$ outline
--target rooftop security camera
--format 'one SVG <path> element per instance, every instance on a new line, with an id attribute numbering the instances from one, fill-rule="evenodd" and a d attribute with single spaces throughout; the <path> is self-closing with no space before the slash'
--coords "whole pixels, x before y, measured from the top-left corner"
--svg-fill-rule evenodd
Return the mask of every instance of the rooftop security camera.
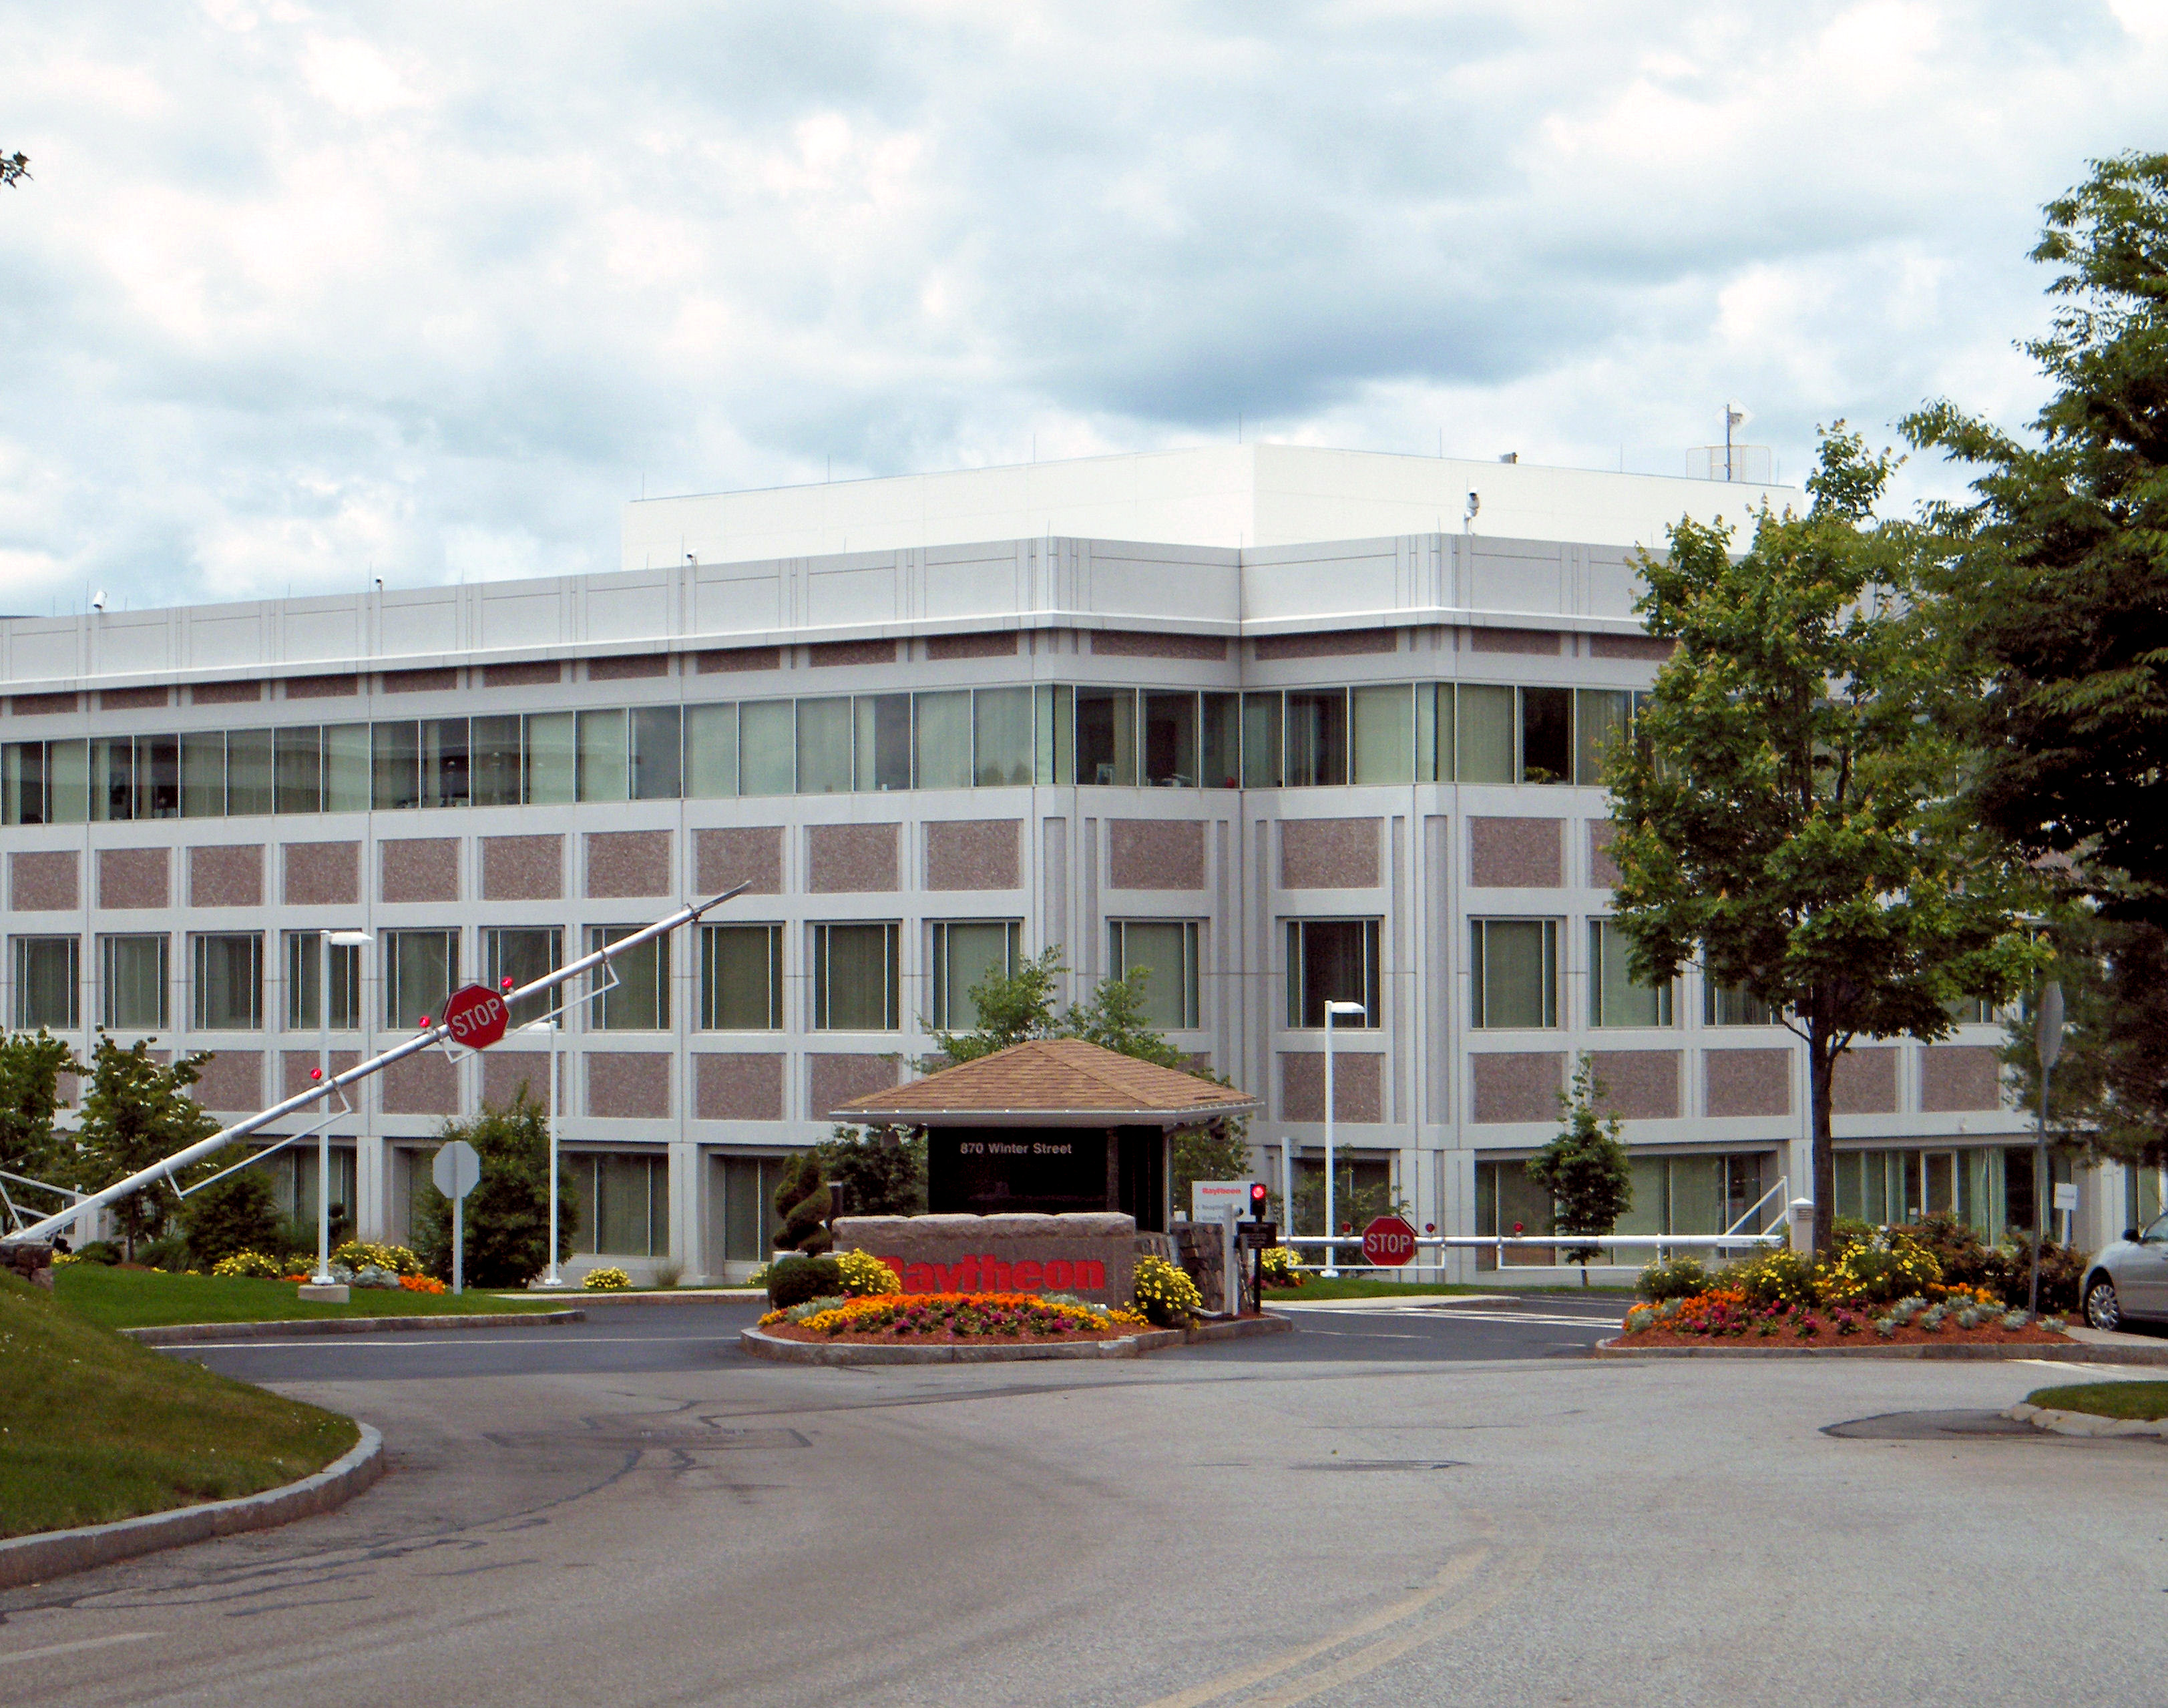
<path id="1" fill-rule="evenodd" d="M 107 593 L 103 588 L 93 594 L 91 603 L 93 610 L 101 612 L 104 609 L 107 601 Z"/>
<path id="2" fill-rule="evenodd" d="M 1471 491 L 1467 495 L 1464 513 L 1465 519 L 1472 521 L 1480 512 L 1480 493 Z"/>

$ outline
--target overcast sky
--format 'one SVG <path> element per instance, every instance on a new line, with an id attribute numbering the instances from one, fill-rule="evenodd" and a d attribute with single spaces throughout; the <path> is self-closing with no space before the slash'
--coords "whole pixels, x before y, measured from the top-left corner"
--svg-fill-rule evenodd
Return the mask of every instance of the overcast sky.
<path id="1" fill-rule="evenodd" d="M 34 181 L 0 194 L 0 281 L 11 323 L 0 370 L 0 609 L 76 609 L 98 587 L 119 606 L 614 567 L 624 498 L 1133 449 L 1252 437 L 1677 473 L 1736 397 L 1788 482 L 1804 471 L 1816 423 L 1841 415 L 1885 439 L 1903 411 L 1937 394 L 2017 426 L 2042 398 L 2032 363 L 2011 347 L 2043 323 L 2038 209 L 2103 153 L 2168 147 L 2168 0 L 1830 4 L 337 4 L 0 3 L 0 152 L 27 152 Z M 1915 463 L 1905 494 L 1953 489 L 1949 471 Z"/>

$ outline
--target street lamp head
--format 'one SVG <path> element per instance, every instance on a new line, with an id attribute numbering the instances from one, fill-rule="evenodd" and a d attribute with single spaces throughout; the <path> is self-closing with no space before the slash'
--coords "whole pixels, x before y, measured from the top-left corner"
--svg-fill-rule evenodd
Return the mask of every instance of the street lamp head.
<path id="1" fill-rule="evenodd" d="M 353 948 L 366 946 L 373 940 L 370 933 L 358 931 L 327 931 L 323 936 L 334 946 Z"/>
<path id="2" fill-rule="evenodd" d="M 1363 1004 L 1352 1001 L 1330 1000 L 1325 1004 L 1328 1013 L 1346 1015 L 1366 1015 L 1368 1011 Z"/>

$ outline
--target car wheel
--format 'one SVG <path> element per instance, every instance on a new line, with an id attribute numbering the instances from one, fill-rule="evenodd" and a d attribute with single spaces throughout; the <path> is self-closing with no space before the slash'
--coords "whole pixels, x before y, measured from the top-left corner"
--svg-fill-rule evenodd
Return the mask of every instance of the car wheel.
<path id="1" fill-rule="evenodd" d="M 2120 1322 L 2120 1307 L 2115 1287 L 2112 1282 L 2104 1278 L 2098 1278 L 2088 1289 L 2086 1296 L 2084 1313 L 2088 1324 L 2097 1331 L 2114 1331 Z"/>

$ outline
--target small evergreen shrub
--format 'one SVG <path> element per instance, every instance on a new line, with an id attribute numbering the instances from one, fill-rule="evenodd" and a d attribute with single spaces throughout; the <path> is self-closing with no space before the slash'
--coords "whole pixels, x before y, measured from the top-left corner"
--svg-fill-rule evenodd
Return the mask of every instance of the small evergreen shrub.
<path id="1" fill-rule="evenodd" d="M 842 1271 L 836 1259 L 826 1257 L 807 1257 L 793 1254 L 780 1257 L 768 1270 L 767 1285 L 771 1309 L 782 1309 L 819 1297 L 843 1294 Z"/>
<path id="2" fill-rule="evenodd" d="M 239 1170 L 190 1195 L 180 1214 L 190 1260 L 215 1274 L 221 1260 L 240 1253 L 276 1253 L 279 1244 L 283 1221 L 269 1183 L 261 1168 L 252 1167 Z"/>
<path id="3" fill-rule="evenodd" d="M 116 1244 L 106 1241 L 98 1240 L 86 1242 L 73 1253 L 77 1261 L 110 1266 L 117 1265 L 122 1259 L 121 1251 Z"/>

